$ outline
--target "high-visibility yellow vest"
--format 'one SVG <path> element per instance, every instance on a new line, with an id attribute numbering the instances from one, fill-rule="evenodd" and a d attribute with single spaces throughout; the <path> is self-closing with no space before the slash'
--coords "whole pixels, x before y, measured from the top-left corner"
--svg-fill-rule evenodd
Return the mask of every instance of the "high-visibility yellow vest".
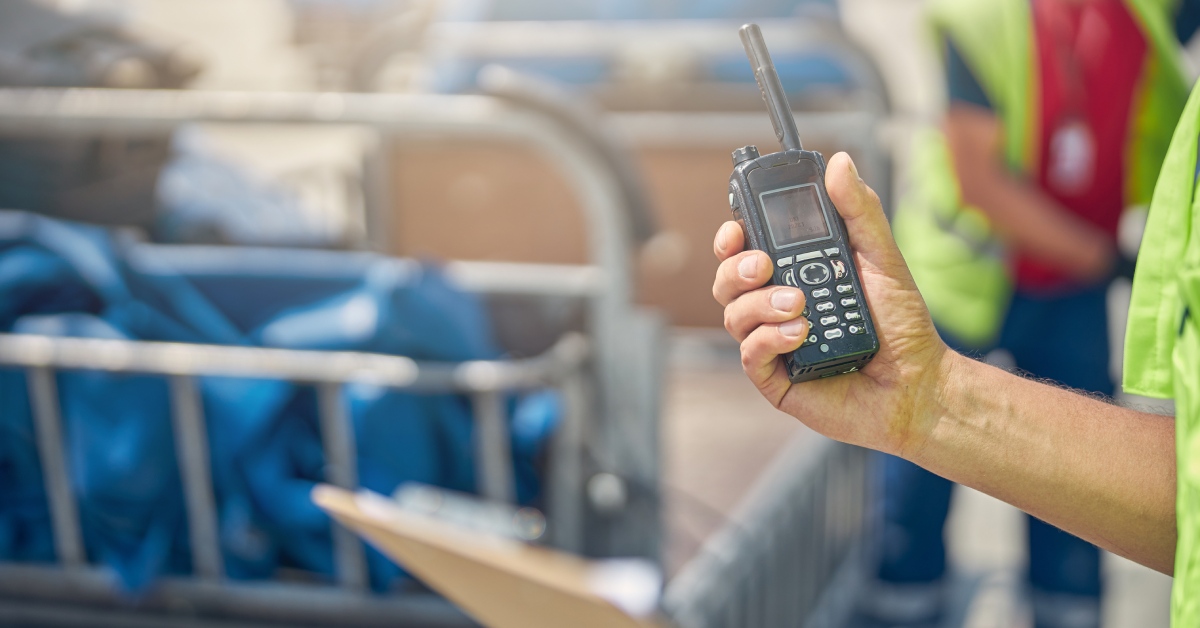
<path id="1" fill-rule="evenodd" d="M 1124 385 L 1126 392 L 1154 397 L 1175 399 L 1176 411 L 1177 487 L 1177 540 L 1172 608 L 1172 626 L 1200 626 L 1200 317 L 1200 199 L 1196 194 L 1198 140 L 1200 136 L 1200 88 L 1195 90 L 1177 127 L 1153 196 L 1135 278 L 1126 339 Z"/>
<path id="2" fill-rule="evenodd" d="M 993 341 L 998 333 L 1012 288 L 1008 259 L 986 216 L 978 209 L 963 205 L 949 150 L 941 133 L 931 130 L 922 133 L 915 141 L 908 192 L 898 207 L 894 222 L 894 232 L 937 324 L 963 344 L 984 347 Z M 1004 159 L 1013 172 L 1031 179 L 1035 176 L 1037 148 L 1040 144 L 1038 59 L 1035 53 L 1030 0 L 932 0 L 930 18 L 938 42 L 949 37 L 975 75 L 1002 123 Z M 1174 127 L 1189 92 L 1180 65 L 1180 51 L 1170 20 L 1176 0 L 1125 0 L 1146 36 L 1148 51 L 1131 111 L 1126 152 L 1125 205 L 1144 206 L 1149 200 Z"/>

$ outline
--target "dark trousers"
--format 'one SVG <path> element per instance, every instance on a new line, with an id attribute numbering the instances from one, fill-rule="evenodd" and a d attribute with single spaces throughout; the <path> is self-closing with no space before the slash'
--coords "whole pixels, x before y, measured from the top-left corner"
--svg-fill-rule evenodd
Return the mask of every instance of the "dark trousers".
<path id="1" fill-rule="evenodd" d="M 1114 389 L 1109 369 L 1110 355 L 1105 285 L 1078 291 L 1067 296 L 1043 297 L 1017 293 L 1005 320 L 998 346 L 1012 353 L 1018 368 L 1036 377 L 1049 379 L 1071 388 L 1111 395 Z M 881 455 L 883 478 L 882 522 L 877 576 L 884 582 L 902 584 L 935 583 L 946 571 L 946 552 L 943 530 L 950 506 L 952 483 L 899 458 Z M 1099 550 L 1094 546 L 1032 517 L 1028 521 L 1029 561 L 1028 580 L 1035 593 L 1099 597 L 1101 590 Z M 1055 420 L 1050 409 L 1045 420 Z"/>

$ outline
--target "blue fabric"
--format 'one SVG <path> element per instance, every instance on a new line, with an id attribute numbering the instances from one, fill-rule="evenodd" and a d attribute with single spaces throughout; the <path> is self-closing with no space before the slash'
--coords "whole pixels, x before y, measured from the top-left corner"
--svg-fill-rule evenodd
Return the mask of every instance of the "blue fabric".
<path id="1" fill-rule="evenodd" d="M 304 349 L 369 351 L 446 361 L 499 358 L 481 302 L 452 286 L 435 267 L 356 253 L 135 245 L 119 245 L 105 230 L 12 212 L 0 212 L 0 330 L 60 336 L 214 343 Z M 185 513 L 171 424 L 168 382 L 163 378 L 66 371 L 57 376 L 71 482 L 77 496 L 88 560 L 112 568 L 127 591 L 140 592 L 162 574 L 190 572 Z M 310 502 L 309 490 L 325 477 L 314 388 L 285 382 L 209 377 L 198 382 L 207 423 L 222 550 L 230 578 L 270 578 L 281 565 L 334 575 L 329 519 Z M 358 474 L 363 487 L 388 494 L 403 482 L 421 482 L 474 492 L 473 425 L 468 401 L 456 395 L 413 395 L 356 383 L 344 389 L 359 450 Z M 0 560 L 53 561 L 54 553 L 23 372 L 0 371 L 0 537 Z M 541 393 L 511 401 L 518 499 L 527 504 L 538 498 L 537 458 L 560 413 L 554 394 Z M 369 549 L 371 583 L 378 591 L 391 587 L 401 571 L 377 553 Z"/>
<path id="2" fill-rule="evenodd" d="M 999 347 L 1011 352 L 1018 367 L 1037 377 L 1050 379 L 1072 388 L 1111 396 L 1115 388 L 1110 373 L 1106 284 L 1063 296 L 1050 296 L 1016 293 L 1001 332 Z M 950 505 L 952 483 L 900 458 L 879 455 L 883 477 L 882 520 L 877 577 L 891 583 L 931 583 L 943 578 L 946 568 L 946 552 L 943 532 Z M 1035 591 L 1097 597 L 1101 596 L 1100 551 L 1093 545 L 1034 518 L 1027 519 L 1030 559 L 1027 577 Z"/>

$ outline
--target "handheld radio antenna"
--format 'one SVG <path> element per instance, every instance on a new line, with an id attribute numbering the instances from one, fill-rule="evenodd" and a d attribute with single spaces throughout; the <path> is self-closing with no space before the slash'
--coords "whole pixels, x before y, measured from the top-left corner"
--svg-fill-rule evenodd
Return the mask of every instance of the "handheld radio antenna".
<path id="1" fill-rule="evenodd" d="M 756 81 L 766 105 L 778 140 L 784 150 L 802 150 L 802 146 L 793 115 L 781 82 L 768 50 L 760 28 L 757 24 L 747 24 L 742 26 L 739 32 L 748 58 L 754 70 Z"/>

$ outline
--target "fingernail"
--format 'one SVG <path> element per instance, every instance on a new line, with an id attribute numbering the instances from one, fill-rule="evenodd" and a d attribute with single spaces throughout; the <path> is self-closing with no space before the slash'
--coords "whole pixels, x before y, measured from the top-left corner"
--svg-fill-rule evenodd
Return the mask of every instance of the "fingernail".
<path id="1" fill-rule="evenodd" d="M 723 253 L 727 247 L 727 233 L 726 235 L 727 225 L 722 225 L 717 232 L 716 243 L 719 250 Z"/>
<path id="2" fill-rule="evenodd" d="M 770 297 L 770 303 L 773 308 L 782 312 L 791 312 L 796 307 L 798 300 L 798 295 L 792 290 L 781 289 L 774 292 Z"/>
<path id="3" fill-rule="evenodd" d="M 742 259 L 738 265 L 738 272 L 743 278 L 751 279 L 756 278 L 758 266 L 758 257 L 751 255 Z"/>
<path id="4" fill-rule="evenodd" d="M 855 164 L 852 158 L 847 155 L 847 160 L 849 169 L 854 178 L 860 181 L 862 180 L 858 172 Z"/>
<path id="5" fill-rule="evenodd" d="M 799 318 L 786 322 L 780 325 L 778 329 L 781 334 L 787 337 L 799 337 L 807 331 L 807 321 L 803 318 Z"/>

